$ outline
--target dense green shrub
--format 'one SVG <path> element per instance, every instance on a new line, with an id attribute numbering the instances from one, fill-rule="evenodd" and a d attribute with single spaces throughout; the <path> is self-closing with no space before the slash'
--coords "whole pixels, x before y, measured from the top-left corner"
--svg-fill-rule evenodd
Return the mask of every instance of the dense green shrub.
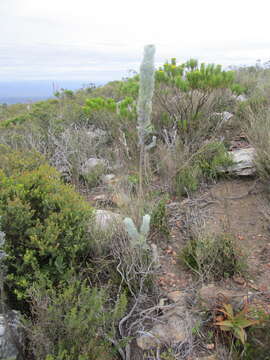
<path id="1" fill-rule="evenodd" d="M 60 284 L 57 290 L 53 285 L 48 285 L 47 281 L 40 281 L 34 285 L 30 291 L 32 318 L 28 323 L 27 330 L 29 337 L 29 349 L 34 355 L 35 359 L 58 360 L 96 360 L 101 359 L 108 360 L 112 360 L 117 351 L 117 347 L 113 347 L 110 339 L 114 339 L 116 345 L 116 332 L 115 328 L 119 320 L 123 316 L 126 309 L 127 299 L 124 294 L 120 295 L 115 304 L 108 301 L 108 296 L 104 289 L 92 288 L 89 283 L 69 272 L 69 283 Z M 123 345 L 123 341 L 119 345 Z"/>
<path id="2" fill-rule="evenodd" d="M 33 151 L 16 151 L 12 150 L 9 146 L 1 145 L 0 143 L 0 169 L 8 176 L 14 175 L 21 173 L 25 171 L 29 171 L 33 170 L 37 168 L 41 165 L 46 163 L 45 159 L 42 155 L 37 152 Z"/>
<path id="3" fill-rule="evenodd" d="M 43 165 L 34 170 L 15 173 L 11 176 L 6 176 L 2 170 L 0 174 L 0 214 L 2 218 L 2 229 L 6 235 L 5 250 L 7 254 L 7 273 L 6 284 L 9 294 L 15 295 L 18 301 L 27 298 L 26 290 L 42 274 L 55 284 L 65 277 L 66 270 L 73 266 L 79 266 L 81 259 L 86 256 L 89 249 L 89 241 L 87 233 L 87 225 L 93 210 L 80 197 L 71 186 L 66 185 L 61 182 L 59 173 L 48 165 Z"/>

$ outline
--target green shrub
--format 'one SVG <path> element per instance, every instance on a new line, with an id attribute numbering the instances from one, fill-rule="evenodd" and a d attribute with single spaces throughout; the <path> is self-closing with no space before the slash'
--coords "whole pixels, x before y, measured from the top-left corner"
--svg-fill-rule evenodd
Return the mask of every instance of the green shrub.
<path id="1" fill-rule="evenodd" d="M 213 100 L 212 95 L 217 93 L 217 89 L 221 91 L 227 89 L 238 92 L 240 91 L 240 86 L 234 86 L 234 71 L 223 71 L 220 65 L 208 64 L 201 63 L 200 66 L 196 59 L 191 59 L 185 63 L 177 64 L 175 58 L 172 58 L 170 63 L 166 63 L 156 71 L 156 97 L 157 103 L 168 115 L 172 123 L 179 131 L 179 135 L 185 138 L 188 131 L 192 134 L 194 127 L 198 126 L 198 122 L 206 120 L 200 116 L 206 112 L 208 107 Z"/>
<path id="2" fill-rule="evenodd" d="M 86 184 L 89 188 L 93 188 L 99 185 L 101 181 L 101 178 L 104 173 L 105 169 L 105 166 L 103 165 L 97 165 L 96 167 L 89 172 L 89 174 L 86 174 L 82 175 L 83 178 Z"/>
<path id="3" fill-rule="evenodd" d="M 251 327 L 247 334 L 247 342 L 245 345 L 244 353 L 242 349 L 242 359 L 247 360 L 252 360 L 256 358 L 258 360 L 270 360 L 270 316 L 265 315 L 264 322 L 256 326 Z"/>
<path id="4" fill-rule="evenodd" d="M 42 274 L 55 284 L 64 278 L 66 270 L 73 266 L 78 267 L 82 258 L 87 256 L 89 248 L 89 241 L 87 233 L 87 226 L 92 210 L 75 191 L 71 186 L 66 185 L 61 182 L 59 173 L 48 165 L 42 165 L 36 169 L 7 176 L 0 170 L 0 216 L 2 216 L 2 229 L 6 235 L 4 249 L 8 255 L 6 259 L 7 269 L 6 285 L 9 294 L 14 295 L 19 302 L 27 297 L 26 291 L 31 285 Z"/>
<path id="5" fill-rule="evenodd" d="M 222 142 L 214 142 L 206 145 L 202 154 L 200 154 L 195 158 L 195 162 L 199 167 L 205 179 L 215 179 L 221 174 L 220 170 L 229 166 L 233 164 L 233 162 L 225 146 Z"/>
<path id="6" fill-rule="evenodd" d="M 151 224 L 150 222 L 152 232 L 157 232 L 161 235 L 168 237 L 170 233 L 170 232 L 168 224 L 168 218 L 166 206 L 166 201 L 163 199 L 161 199 L 154 208 L 151 215 Z"/>
<path id="7" fill-rule="evenodd" d="M 202 179 L 208 180 L 212 180 L 217 178 L 222 173 L 221 170 L 233 164 L 233 162 L 225 146 L 222 142 L 211 142 L 201 147 L 198 152 L 193 155 L 176 174 L 175 179 L 175 192 L 180 195 L 195 191 L 198 189 L 199 184 Z"/>
<path id="8" fill-rule="evenodd" d="M 25 171 L 30 171 L 35 169 L 41 165 L 46 163 L 45 159 L 42 155 L 35 151 L 13 151 L 10 147 L 0 144 L 0 169 L 8 176 L 21 173 Z"/>
<path id="9" fill-rule="evenodd" d="M 223 278 L 227 278 L 239 273 L 243 274 L 246 269 L 244 258 L 237 246 L 232 235 L 224 233 L 216 235 L 214 234 L 205 236 L 201 233 L 198 237 L 190 239 L 179 255 L 182 262 L 183 261 L 185 265 L 204 280 L 220 280 Z"/>
<path id="10" fill-rule="evenodd" d="M 248 124 L 246 128 L 250 142 L 254 147 L 256 151 L 255 159 L 255 163 L 257 171 L 259 175 L 262 180 L 268 187 L 270 176 L 270 111 L 261 106 L 256 112 L 250 111 L 246 113 L 248 120 Z"/>
<path id="11" fill-rule="evenodd" d="M 47 281 L 34 284 L 30 292 L 33 318 L 28 323 L 29 349 L 33 354 L 35 359 L 58 360 L 96 360 L 100 359 L 109 360 L 113 359 L 117 351 L 116 347 L 112 347 L 112 342 L 108 339 L 116 339 L 116 333 L 115 328 L 119 320 L 123 316 L 126 309 L 127 299 L 124 294 L 120 295 L 115 304 L 108 302 L 108 296 L 104 290 L 91 287 L 89 283 L 73 275 L 69 271 L 69 283 L 60 284 L 57 289 L 51 285 L 49 287 Z M 119 345 L 123 344 L 123 340 Z"/>
<path id="12" fill-rule="evenodd" d="M 184 195 L 197 190 L 199 185 L 199 179 L 201 175 L 200 169 L 196 166 L 197 167 L 186 167 L 184 168 L 176 174 L 175 179 L 175 193 L 178 195 Z"/>
<path id="13" fill-rule="evenodd" d="M 1 122 L 0 123 L 0 128 L 2 127 L 7 128 L 7 127 L 19 125 L 23 123 L 29 119 L 28 115 L 26 114 L 27 115 L 22 115 L 18 116 L 5 120 Z"/>

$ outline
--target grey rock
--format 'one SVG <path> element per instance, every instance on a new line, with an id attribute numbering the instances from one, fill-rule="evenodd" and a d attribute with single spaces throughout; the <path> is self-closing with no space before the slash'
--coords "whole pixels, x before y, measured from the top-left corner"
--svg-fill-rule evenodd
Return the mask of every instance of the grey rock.
<path id="1" fill-rule="evenodd" d="M 107 174 L 102 176 L 102 180 L 104 184 L 111 184 L 116 179 L 116 175 L 112 174 Z"/>
<path id="2" fill-rule="evenodd" d="M 97 128 L 96 129 L 92 128 L 86 132 L 87 137 L 89 138 L 90 142 L 93 141 L 100 143 L 106 143 L 108 139 L 108 133 L 105 131 L 101 129 Z"/>
<path id="3" fill-rule="evenodd" d="M 123 218 L 120 214 L 107 210 L 96 210 L 95 215 L 95 225 L 97 229 L 103 231 L 107 232 L 108 231 L 112 231 L 112 232 L 118 229 L 123 229 L 123 225 L 122 220 L 123 222 Z"/>
<path id="4" fill-rule="evenodd" d="M 254 175 L 256 171 L 255 165 L 254 163 L 255 149 L 251 147 L 250 148 L 246 148 L 234 150 L 230 152 L 234 164 L 227 169 L 229 173 L 234 174 L 240 176 L 247 176 Z"/>
<path id="5" fill-rule="evenodd" d="M 81 170 L 81 174 L 83 175 L 87 175 L 96 170 L 99 168 L 105 168 L 107 164 L 105 160 L 104 159 L 100 159 L 91 157 L 82 165 Z"/>
<path id="6" fill-rule="evenodd" d="M 236 100 L 240 102 L 243 102 L 248 100 L 246 95 L 242 94 L 238 96 L 236 96 Z"/>
<path id="7" fill-rule="evenodd" d="M 212 116 L 216 116 L 220 118 L 223 123 L 224 121 L 224 123 L 230 120 L 234 115 L 232 113 L 225 111 L 224 112 L 220 112 L 220 113 L 217 112 L 212 114 Z"/>
<path id="8" fill-rule="evenodd" d="M 241 296 L 241 292 L 238 290 L 234 290 L 228 289 L 214 285 L 215 284 L 207 284 L 209 285 L 204 285 L 198 292 L 199 301 L 200 301 L 202 307 L 208 310 L 211 309 L 217 305 L 217 301 L 221 299 L 231 304 L 235 310 L 239 311 L 241 308 L 243 301 L 244 297 L 248 294 L 244 293 L 243 292 L 243 296 Z"/>
<path id="9" fill-rule="evenodd" d="M 158 324 L 154 325 L 152 329 L 148 331 L 141 332 L 141 336 L 137 338 L 137 345 L 143 350 L 148 350 L 153 349 L 161 345 L 174 345 L 178 343 L 184 342 L 187 338 L 189 334 L 189 328 L 191 319 L 191 315 L 188 316 L 189 321 L 187 321 L 187 309 L 183 306 L 179 305 L 165 313 L 164 315 L 158 318 L 159 322 Z"/>
<path id="10" fill-rule="evenodd" d="M 22 345 L 22 334 L 20 320 L 20 316 L 19 312 L 13 310 L 7 313 L 6 315 L 0 314 L 0 359 L 7 360 L 16 360 L 19 354 L 19 350 L 18 347 Z"/>
<path id="11" fill-rule="evenodd" d="M 180 305 L 185 305 L 185 301 L 186 293 L 182 291 L 176 290 L 174 291 L 173 291 L 167 294 L 168 299 L 174 302 L 175 303 L 182 304 Z"/>

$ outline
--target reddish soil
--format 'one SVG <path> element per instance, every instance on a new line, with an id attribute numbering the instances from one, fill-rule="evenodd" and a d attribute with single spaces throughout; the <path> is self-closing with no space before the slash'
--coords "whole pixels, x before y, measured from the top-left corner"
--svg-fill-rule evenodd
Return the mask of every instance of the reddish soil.
<path id="1" fill-rule="evenodd" d="M 240 179 L 230 179 L 221 181 L 211 186 L 206 190 L 200 192 L 193 197 L 185 200 L 180 203 L 173 203 L 168 206 L 170 214 L 171 230 L 171 238 L 170 243 L 160 248 L 161 274 L 159 278 L 159 284 L 164 294 L 171 291 L 178 290 L 183 290 L 195 285 L 193 281 L 191 272 L 187 270 L 179 263 L 178 254 L 183 247 L 187 240 L 185 237 L 185 221 L 183 221 L 183 215 L 188 208 L 197 207 L 203 215 L 207 229 L 214 233 L 219 233 L 227 231 L 235 235 L 236 241 L 239 245 L 247 257 L 248 269 L 248 274 L 246 278 L 236 277 L 232 280 L 228 280 L 230 286 L 239 287 L 246 290 L 262 292 L 265 299 L 270 300 L 270 229 L 269 220 L 264 214 L 270 213 L 270 204 L 261 186 L 253 179 L 244 180 Z"/>

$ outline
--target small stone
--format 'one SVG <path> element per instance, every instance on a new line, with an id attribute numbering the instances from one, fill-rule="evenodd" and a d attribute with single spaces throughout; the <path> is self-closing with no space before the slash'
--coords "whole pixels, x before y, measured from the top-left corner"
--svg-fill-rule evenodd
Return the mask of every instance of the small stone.
<path id="1" fill-rule="evenodd" d="M 107 200 L 107 196 L 105 194 L 101 194 L 96 196 L 93 198 L 93 201 L 98 202 L 102 201 L 102 202 Z"/>
<path id="2" fill-rule="evenodd" d="M 234 282 L 240 285 L 245 285 L 246 283 L 245 279 L 239 276 L 234 276 L 233 278 Z"/>
<path id="3" fill-rule="evenodd" d="M 116 177 L 116 175 L 112 174 L 105 174 L 107 175 L 103 175 L 102 178 L 103 183 L 108 185 L 109 184 L 113 183 L 115 181 Z"/>
<path id="4" fill-rule="evenodd" d="M 117 228 L 123 228 L 122 220 L 122 216 L 120 214 L 112 212 L 113 211 L 103 210 L 96 210 L 95 213 L 95 224 L 98 229 L 102 231 L 106 231 L 110 230 L 114 231 Z"/>
<path id="5" fill-rule="evenodd" d="M 185 298 L 186 294 L 184 292 L 177 290 L 175 291 L 169 292 L 167 296 L 169 300 L 174 301 L 172 302 L 176 303 L 180 302 L 184 304 L 185 302 Z"/>

